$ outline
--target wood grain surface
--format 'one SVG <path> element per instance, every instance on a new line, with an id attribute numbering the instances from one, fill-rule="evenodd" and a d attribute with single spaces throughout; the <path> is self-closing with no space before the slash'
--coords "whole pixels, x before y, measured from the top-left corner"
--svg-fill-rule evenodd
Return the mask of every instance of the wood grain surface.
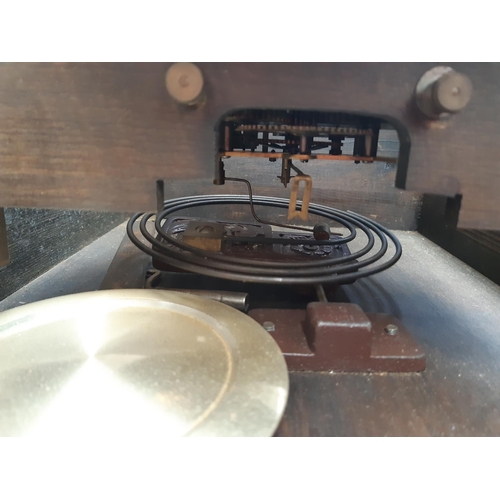
<path id="1" fill-rule="evenodd" d="M 215 126 L 222 115 L 235 108 L 313 109 L 365 113 L 385 117 L 397 128 L 401 144 L 410 151 L 408 168 L 401 162 L 396 179 L 398 187 L 417 192 L 464 196 L 458 225 L 477 229 L 500 229 L 500 206 L 496 201 L 500 189 L 500 172 L 498 168 L 500 121 L 500 64 L 456 63 L 450 65 L 467 75 L 473 83 L 474 93 L 468 107 L 453 119 L 437 123 L 425 119 L 418 113 L 413 100 L 413 91 L 418 80 L 434 63 L 313 63 L 199 63 L 205 79 L 206 103 L 198 108 L 185 108 L 169 99 L 165 87 L 165 74 L 169 63 L 95 63 L 13 64 L 0 64 L 0 206 L 12 206 L 127 211 L 155 209 L 155 180 L 165 178 L 177 195 L 189 195 L 193 189 L 206 189 L 213 179 L 216 149 Z M 272 190 L 279 194 L 279 186 L 276 182 Z"/>
<path id="2" fill-rule="evenodd" d="M 125 219 L 126 215 L 121 213 L 111 213 L 33 209 L 23 209 L 5 208 L 10 256 L 10 265 L 0 270 L 0 300 L 8 296 L 34 279 L 110 230 Z"/>

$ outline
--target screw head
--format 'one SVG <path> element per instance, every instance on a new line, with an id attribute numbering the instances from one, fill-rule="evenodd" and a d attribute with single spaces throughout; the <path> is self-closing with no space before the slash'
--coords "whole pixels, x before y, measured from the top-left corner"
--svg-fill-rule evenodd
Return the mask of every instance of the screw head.
<path id="1" fill-rule="evenodd" d="M 209 225 L 200 225 L 195 228 L 196 231 L 203 234 L 207 234 L 215 232 L 215 228 Z"/>
<path id="2" fill-rule="evenodd" d="M 174 63 L 168 70 L 166 74 L 166 87 L 171 97 L 181 104 L 190 105 L 198 104 L 201 98 L 204 84 L 203 76 L 200 70 L 195 64 L 189 63 Z"/>
<path id="3" fill-rule="evenodd" d="M 264 321 L 262 325 L 265 330 L 269 332 L 271 332 L 275 331 L 275 325 L 274 323 L 269 321 Z"/>
<path id="4" fill-rule="evenodd" d="M 433 90 L 433 96 L 437 107 L 443 110 L 443 112 L 454 113 L 461 111 L 468 103 L 472 95 L 472 84 L 468 77 L 455 71 L 451 71 L 440 78 L 435 82 Z"/>
<path id="5" fill-rule="evenodd" d="M 393 324 L 389 324 L 384 328 L 384 332 L 388 334 L 389 335 L 393 336 L 398 334 L 398 330 L 399 330 L 397 326 Z"/>

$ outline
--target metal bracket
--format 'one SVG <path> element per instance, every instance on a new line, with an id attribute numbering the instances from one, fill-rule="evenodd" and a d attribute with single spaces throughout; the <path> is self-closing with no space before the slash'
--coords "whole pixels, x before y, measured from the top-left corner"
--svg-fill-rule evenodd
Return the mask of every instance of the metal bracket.
<path id="1" fill-rule="evenodd" d="M 222 245 L 222 240 L 225 233 L 224 224 L 212 222 L 207 222 L 196 220 L 191 220 L 183 233 L 182 242 L 199 249 L 217 252 L 221 251 Z"/>
<path id="2" fill-rule="evenodd" d="M 312 179 L 309 175 L 300 174 L 293 177 L 291 191 L 288 215 L 288 220 L 298 217 L 301 219 L 306 221 L 308 218 L 308 212 L 312 189 Z M 301 181 L 305 183 L 301 209 L 299 212 L 296 208 L 299 188 Z"/>
<path id="3" fill-rule="evenodd" d="M 253 309 L 248 314 L 271 334 L 282 350 L 289 369 L 293 371 L 333 371 L 356 372 L 416 372 L 425 370 L 426 364 L 425 356 L 406 329 L 396 318 L 385 314 L 369 313 L 365 314 L 358 305 L 347 303 L 336 303 L 315 302 L 308 304 L 307 310 L 265 309 Z"/>

